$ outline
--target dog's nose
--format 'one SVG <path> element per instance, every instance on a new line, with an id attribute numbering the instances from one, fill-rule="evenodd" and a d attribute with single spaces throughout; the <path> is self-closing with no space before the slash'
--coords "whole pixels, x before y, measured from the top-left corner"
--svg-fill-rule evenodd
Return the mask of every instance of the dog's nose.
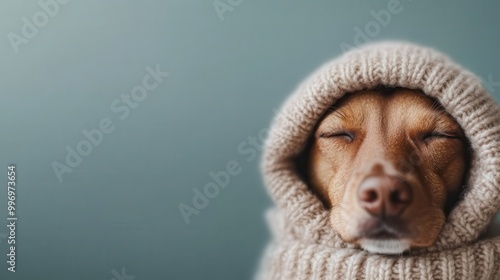
<path id="1" fill-rule="evenodd" d="M 367 178 L 360 184 L 358 192 L 358 200 L 361 206 L 372 215 L 379 216 L 383 216 L 387 217 L 400 215 L 412 201 L 412 193 L 408 184 L 398 178 L 387 176 L 373 176 Z"/>

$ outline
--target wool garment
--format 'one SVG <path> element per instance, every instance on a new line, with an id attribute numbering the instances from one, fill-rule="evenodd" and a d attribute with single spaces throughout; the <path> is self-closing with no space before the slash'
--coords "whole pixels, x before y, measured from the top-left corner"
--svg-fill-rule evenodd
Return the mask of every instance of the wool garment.
<path id="1" fill-rule="evenodd" d="M 406 42 L 391 42 L 370 43 L 349 51 L 322 66 L 304 81 L 286 100 L 273 120 L 264 146 L 261 167 L 267 191 L 273 201 L 273 207 L 266 212 L 266 219 L 271 231 L 271 239 L 264 252 L 256 275 L 257 279 L 467 279 L 500 279 L 500 236 L 483 234 L 500 208 L 500 111 L 499 106 L 483 86 L 479 78 L 434 49 Z M 432 247 L 411 249 L 409 253 L 397 255 L 388 255 L 369 253 L 356 245 L 344 242 L 332 227 L 327 210 L 297 172 L 296 160 L 303 150 L 317 123 L 327 110 L 345 94 L 368 89 L 374 89 L 381 86 L 417 89 L 439 101 L 445 110 L 456 119 L 470 142 L 472 156 L 464 192 L 461 198 L 448 215 L 435 243 Z"/>

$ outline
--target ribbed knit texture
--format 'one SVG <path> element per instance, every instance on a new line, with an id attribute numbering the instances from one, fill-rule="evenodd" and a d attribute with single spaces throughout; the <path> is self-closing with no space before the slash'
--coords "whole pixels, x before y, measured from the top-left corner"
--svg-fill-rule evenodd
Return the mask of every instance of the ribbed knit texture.
<path id="1" fill-rule="evenodd" d="M 307 79 L 286 101 L 273 121 L 265 146 L 262 163 L 265 184 L 276 205 L 267 215 L 269 225 L 272 231 L 272 240 L 263 256 L 257 278 L 262 279 L 500 279 L 500 237 L 485 239 L 479 237 L 500 207 L 500 109 L 476 76 L 452 62 L 449 58 L 432 49 L 401 42 L 386 42 L 367 45 L 349 52 L 326 64 Z M 317 197 L 312 194 L 296 172 L 293 160 L 301 153 L 315 125 L 326 110 L 345 94 L 365 89 L 372 89 L 380 85 L 417 89 L 439 100 L 442 105 L 460 124 L 471 143 L 472 151 L 471 167 L 465 193 L 449 215 L 434 246 L 423 249 L 416 249 L 399 256 L 371 254 L 351 244 L 345 243 L 333 229 L 328 214 Z"/>

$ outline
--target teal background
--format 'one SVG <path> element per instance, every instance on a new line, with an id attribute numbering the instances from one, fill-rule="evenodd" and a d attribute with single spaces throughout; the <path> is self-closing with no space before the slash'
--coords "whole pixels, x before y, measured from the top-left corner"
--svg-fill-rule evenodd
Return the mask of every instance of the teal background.
<path id="1" fill-rule="evenodd" d="M 0 1 L 0 132 L 0 178 L 3 186 L 0 191 L 0 279 L 118 279 L 113 271 L 121 273 L 122 268 L 136 279 L 250 279 L 269 235 L 262 214 L 271 204 L 261 182 L 257 157 L 237 151 L 240 144 L 249 149 L 248 137 L 257 137 L 259 132 L 267 127 L 274 111 L 302 79 L 325 61 L 341 53 L 340 43 L 354 44 L 355 27 L 363 28 L 374 19 L 370 12 L 386 9 L 388 1 L 245 1 L 219 17 L 211 1 L 120 1 L 74 0 L 60 7 L 60 11 L 26 44 L 21 44 L 17 55 L 7 37 L 10 31 L 21 35 L 22 17 L 31 18 L 40 8 L 37 1 Z M 436 47 L 478 75 L 499 81 L 500 1 L 401 1 L 402 10 L 370 40 L 404 39 Z M 81 131 L 96 128 L 101 120 L 108 117 L 116 127 L 72 172 L 64 174 L 62 183 L 58 180 L 51 165 L 55 161 L 64 163 L 67 145 L 72 147 L 85 138 Z M 230 183 L 197 215 L 193 215 L 187 226 L 178 209 L 180 203 L 192 204 L 193 188 L 201 189 L 212 180 L 208 173 L 223 170 L 231 159 L 239 163 L 241 173 L 230 178 Z M 8 163 L 16 163 L 18 171 L 17 212 L 17 273 L 7 272 L 6 213 L 6 175 Z M 123 120 L 109 108 L 112 102 L 141 83 L 149 64 L 171 74 Z M 493 95 L 500 101 L 500 85 L 490 85 Z"/>

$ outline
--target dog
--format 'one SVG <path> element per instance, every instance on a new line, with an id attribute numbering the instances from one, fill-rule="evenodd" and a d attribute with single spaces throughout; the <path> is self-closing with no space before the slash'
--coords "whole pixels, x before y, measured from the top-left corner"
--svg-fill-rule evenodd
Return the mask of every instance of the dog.
<path id="1" fill-rule="evenodd" d="M 386 88 L 349 93 L 338 101 L 322 118 L 315 128 L 307 156 L 307 175 L 313 191 L 330 211 L 329 215 L 333 228 L 345 242 L 357 244 L 368 252 L 384 254 L 400 254 L 412 248 L 427 247 L 433 245 L 446 219 L 446 215 L 459 198 L 463 188 L 470 155 L 467 140 L 462 129 L 452 117 L 446 113 L 439 103 L 417 90 L 398 88 Z"/>

